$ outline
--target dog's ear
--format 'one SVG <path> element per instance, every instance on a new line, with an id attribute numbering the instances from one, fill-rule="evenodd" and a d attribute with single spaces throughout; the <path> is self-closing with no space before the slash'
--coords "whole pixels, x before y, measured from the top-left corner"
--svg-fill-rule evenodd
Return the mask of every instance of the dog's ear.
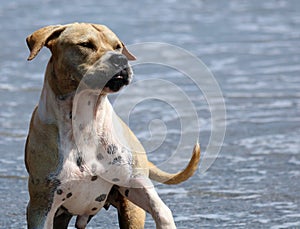
<path id="1" fill-rule="evenodd" d="M 135 59 L 136 61 L 136 58 L 133 54 L 129 52 L 124 43 L 122 42 L 123 47 L 122 48 L 122 54 L 126 56 L 128 60 L 134 61 Z"/>
<path id="2" fill-rule="evenodd" d="M 26 40 L 28 47 L 30 51 L 30 54 L 27 60 L 33 60 L 42 48 L 44 46 L 50 47 L 49 46 L 50 41 L 58 37 L 61 33 L 66 27 L 61 25 L 54 25 L 52 26 L 48 26 L 40 29 L 36 31 L 32 34 L 26 38 Z"/>

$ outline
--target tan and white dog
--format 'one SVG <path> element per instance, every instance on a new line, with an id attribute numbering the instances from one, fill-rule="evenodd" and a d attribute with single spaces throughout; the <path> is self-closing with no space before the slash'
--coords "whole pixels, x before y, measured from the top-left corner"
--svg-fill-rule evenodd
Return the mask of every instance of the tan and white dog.
<path id="1" fill-rule="evenodd" d="M 176 174 L 170 174 L 162 171 L 149 162 L 142 146 L 126 124 L 119 119 L 107 98 L 107 94 L 119 91 L 125 85 L 129 84 L 132 77 L 132 71 L 127 61 L 136 59 L 113 32 L 103 25 L 80 23 L 50 26 L 39 29 L 27 38 L 27 43 L 31 53 L 28 60 L 32 60 L 38 53 L 43 46 L 48 47 L 52 54 L 47 66 L 42 92 L 38 105 L 33 112 L 25 149 L 25 160 L 29 178 L 28 182 L 30 199 L 27 209 L 28 229 L 39 229 L 66 228 L 72 216 L 77 216 L 76 227 L 81 229 L 85 228 L 90 219 L 103 207 L 108 207 L 112 205 L 118 208 L 120 228 L 144 228 L 145 214 L 144 210 L 150 213 L 155 221 L 157 228 L 176 228 L 175 224 L 170 210 L 159 197 L 149 179 L 168 184 L 177 184 L 191 177 L 197 168 L 200 156 L 200 148 L 197 143 L 194 148 L 193 155 L 187 167 L 182 171 Z M 78 92 L 81 81 L 86 83 L 87 87 Z"/>

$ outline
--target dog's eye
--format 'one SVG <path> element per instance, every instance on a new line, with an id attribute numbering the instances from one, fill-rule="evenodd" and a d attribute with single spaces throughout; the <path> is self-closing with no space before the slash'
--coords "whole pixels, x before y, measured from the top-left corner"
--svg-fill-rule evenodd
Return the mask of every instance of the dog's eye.
<path id="1" fill-rule="evenodd" d="M 91 42 L 84 42 L 77 44 L 82 47 L 87 48 L 94 50 L 96 49 L 95 45 Z"/>
<path id="2" fill-rule="evenodd" d="M 118 50 L 122 48 L 120 44 L 117 44 L 115 48 L 115 50 Z"/>

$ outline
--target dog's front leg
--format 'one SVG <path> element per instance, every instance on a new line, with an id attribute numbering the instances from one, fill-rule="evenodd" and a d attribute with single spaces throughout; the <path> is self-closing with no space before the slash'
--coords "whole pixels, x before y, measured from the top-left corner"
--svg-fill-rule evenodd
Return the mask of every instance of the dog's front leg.
<path id="1" fill-rule="evenodd" d="M 51 190 L 49 193 L 49 190 L 40 186 L 32 187 L 33 185 L 29 184 L 30 201 L 29 202 L 27 208 L 27 215 L 28 229 L 53 229 L 53 226 L 54 216 L 58 208 L 57 204 L 54 203 L 53 192 L 55 191 Z"/>
<path id="2" fill-rule="evenodd" d="M 119 188 L 120 193 L 134 203 L 152 215 L 152 216 L 155 221 L 157 229 L 174 229 L 176 228 L 172 214 L 170 210 L 163 202 L 160 198 L 155 190 L 153 185 L 149 179 L 145 177 L 139 178 L 132 178 L 130 181 L 130 188 L 122 187 Z"/>
<path id="3" fill-rule="evenodd" d="M 118 208 L 118 217 L 120 229 L 142 229 L 144 228 L 145 220 L 145 211 L 136 205 L 129 201 L 129 200 L 122 196 L 122 199 L 120 199 L 120 204 Z"/>
<path id="4" fill-rule="evenodd" d="M 116 208 L 118 209 L 118 217 L 120 229 L 142 229 L 144 228 L 145 220 L 145 211 L 139 207 L 128 200 L 127 198 L 120 194 L 120 193 L 117 186 L 114 186 L 111 190 L 109 196 L 107 200 L 108 203 L 112 205 Z"/>
<path id="5" fill-rule="evenodd" d="M 32 206 L 32 204 L 30 202 L 27 207 L 27 215 L 28 229 L 51 229 L 53 228 L 53 224 L 54 214 L 56 214 L 51 211 L 48 211 L 48 209 L 46 209 L 40 206 Z"/>

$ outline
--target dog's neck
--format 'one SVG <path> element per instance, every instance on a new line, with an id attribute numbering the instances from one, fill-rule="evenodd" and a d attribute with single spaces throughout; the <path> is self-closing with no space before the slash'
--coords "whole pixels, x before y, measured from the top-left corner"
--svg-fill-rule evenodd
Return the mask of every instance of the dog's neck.
<path id="1" fill-rule="evenodd" d="M 39 118 L 43 123 L 48 124 L 54 124 L 58 126 L 64 125 L 64 129 L 68 129 L 72 128 L 72 116 L 78 116 L 77 120 L 82 119 L 82 120 L 87 119 L 91 121 L 97 121 L 97 125 L 107 129 L 109 124 L 112 118 L 113 112 L 111 105 L 108 99 L 106 94 L 102 94 L 99 92 L 95 92 L 87 90 L 76 94 L 76 91 L 73 91 L 67 94 L 56 94 L 56 88 L 52 87 L 51 80 L 49 83 L 50 76 L 46 74 L 46 75 L 38 106 L 38 112 Z"/>
<path id="2" fill-rule="evenodd" d="M 79 83 L 73 76 L 68 73 L 64 74 L 59 74 L 59 72 L 63 72 L 65 71 L 58 69 L 61 68 L 59 64 L 55 62 L 55 59 L 52 55 L 47 65 L 46 72 L 45 76 L 46 76 L 48 82 L 54 93 L 59 96 L 63 96 L 71 93 L 77 89 Z"/>
<path id="3" fill-rule="evenodd" d="M 66 121 L 68 117 L 64 117 L 69 115 L 69 120 L 72 113 L 72 105 L 75 92 L 67 95 L 56 95 L 50 85 L 47 79 L 48 78 L 45 78 L 44 83 L 39 102 L 38 107 L 38 114 L 41 121 L 46 124 L 58 124 L 58 122 L 62 121 Z"/>
<path id="4" fill-rule="evenodd" d="M 77 93 L 74 98 L 73 105 L 73 113 L 72 128 L 74 136 L 78 144 L 76 145 L 79 147 L 85 147 L 86 143 L 90 146 L 94 144 L 95 146 L 100 143 L 105 147 L 105 146 L 113 141 L 112 136 L 113 122 L 114 112 L 110 103 L 106 95 L 101 95 L 99 92 L 87 89 Z M 89 143 L 87 143 L 87 138 L 88 140 Z"/>
<path id="5" fill-rule="evenodd" d="M 114 112 L 112 106 L 107 97 L 107 94 L 102 94 L 98 91 L 94 91 L 89 89 L 80 91 L 76 89 L 67 93 L 60 93 L 57 85 L 63 82 L 55 81 L 58 77 L 58 76 L 53 74 L 51 61 L 49 61 L 45 77 L 43 89 L 40 98 L 37 111 L 39 119 L 46 124 L 53 124 L 57 126 L 60 131 L 59 135 L 62 137 L 61 144 L 63 144 L 64 139 L 71 139 L 79 141 L 78 145 L 84 146 L 84 139 L 90 138 L 92 135 L 96 142 L 100 142 L 103 146 L 116 143 L 118 137 L 116 133 L 123 128 L 117 123 L 120 123 L 118 116 Z M 58 78 L 64 78 L 62 75 Z"/>
<path id="6" fill-rule="evenodd" d="M 58 75 L 55 65 L 55 59 L 52 55 L 48 62 L 45 74 L 44 83 L 38 106 L 38 111 L 39 117 L 44 123 L 49 124 L 58 124 L 59 121 L 67 115 L 67 116 L 71 117 L 72 113 L 73 100 L 75 95 L 77 86 L 73 80 L 67 80 L 68 75 Z M 66 112 L 70 112 L 66 114 Z"/>

